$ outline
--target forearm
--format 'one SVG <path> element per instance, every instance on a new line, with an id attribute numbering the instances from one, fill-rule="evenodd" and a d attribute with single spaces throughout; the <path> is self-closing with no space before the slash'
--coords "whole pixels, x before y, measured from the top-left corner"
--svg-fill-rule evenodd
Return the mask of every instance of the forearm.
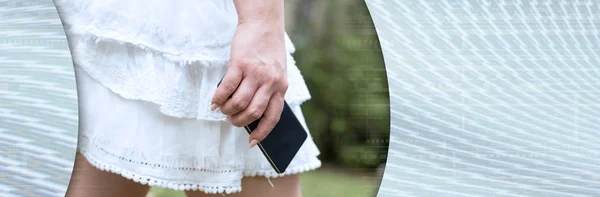
<path id="1" fill-rule="evenodd" d="M 238 25 L 253 24 L 260 24 L 265 26 L 266 30 L 270 30 L 268 29 L 284 32 L 285 25 L 284 14 L 284 0 L 234 0 L 234 2 L 238 16 Z"/>

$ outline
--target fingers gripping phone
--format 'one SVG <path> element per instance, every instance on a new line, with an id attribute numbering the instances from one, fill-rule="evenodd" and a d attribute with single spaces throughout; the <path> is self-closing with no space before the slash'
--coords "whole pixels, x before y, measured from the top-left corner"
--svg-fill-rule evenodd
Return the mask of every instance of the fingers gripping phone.
<path id="1" fill-rule="evenodd" d="M 277 173 L 280 174 L 284 173 L 287 168 L 307 138 L 308 134 L 292 110 L 286 102 L 284 102 L 283 110 L 279 121 L 272 130 L 266 137 L 266 138 L 257 144 L 263 154 Z M 250 134 L 256 129 L 261 119 L 258 119 L 243 128 Z M 220 80 L 217 86 L 221 84 Z"/>

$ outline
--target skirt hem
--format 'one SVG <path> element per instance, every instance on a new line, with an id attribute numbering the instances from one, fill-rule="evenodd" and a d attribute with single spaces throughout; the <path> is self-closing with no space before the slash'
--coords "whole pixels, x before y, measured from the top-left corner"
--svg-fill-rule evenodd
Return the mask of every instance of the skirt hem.
<path id="1" fill-rule="evenodd" d="M 82 154 L 91 165 L 100 170 L 116 174 L 140 184 L 154 187 L 158 187 L 181 191 L 201 191 L 208 194 L 228 194 L 240 192 L 242 191 L 241 180 L 236 183 L 202 183 L 194 183 L 182 181 L 165 180 L 161 180 L 158 178 L 147 176 L 143 176 L 125 169 L 102 162 L 94 157 L 86 151 L 79 149 L 78 152 Z M 285 173 L 278 174 L 273 171 L 265 170 L 246 170 L 242 172 L 243 177 L 252 177 L 261 176 L 268 179 L 282 177 L 288 175 L 292 175 L 315 170 L 321 167 L 321 161 L 317 159 L 313 161 L 296 167 L 288 168 Z"/>

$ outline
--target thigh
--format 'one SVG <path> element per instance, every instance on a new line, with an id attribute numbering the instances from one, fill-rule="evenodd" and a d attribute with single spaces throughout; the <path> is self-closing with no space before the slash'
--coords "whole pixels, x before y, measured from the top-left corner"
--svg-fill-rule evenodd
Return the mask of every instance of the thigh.
<path id="1" fill-rule="evenodd" d="M 74 165 L 73 172 L 67 192 L 66 197 L 140 197 L 145 197 L 150 187 L 135 182 L 113 173 L 100 170 L 91 165 L 84 156 L 78 152 L 76 156 Z"/>
<path id="2" fill-rule="evenodd" d="M 301 193 L 300 180 L 299 175 L 290 175 L 278 178 L 270 178 L 273 188 L 268 180 L 264 177 L 256 176 L 258 177 L 245 177 L 242 181 L 242 191 L 238 193 L 230 194 L 224 196 L 235 197 L 254 197 L 258 196 L 263 197 L 279 197 L 283 196 L 290 197 L 301 197 Z M 187 192 L 187 197 L 221 197 L 224 195 L 218 194 L 207 194 L 200 192 Z"/>

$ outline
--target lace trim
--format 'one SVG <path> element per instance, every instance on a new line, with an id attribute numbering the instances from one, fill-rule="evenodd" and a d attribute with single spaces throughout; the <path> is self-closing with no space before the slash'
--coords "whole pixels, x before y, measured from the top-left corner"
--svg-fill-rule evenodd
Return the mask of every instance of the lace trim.
<path id="1" fill-rule="evenodd" d="M 219 186 L 207 184 L 198 184 L 182 183 L 174 181 L 169 181 L 157 179 L 150 177 L 144 176 L 140 176 L 134 173 L 115 166 L 103 163 L 90 155 L 86 151 L 80 150 L 82 154 L 92 165 L 100 170 L 113 173 L 124 177 L 140 184 L 155 187 L 167 188 L 175 190 L 192 191 L 196 191 L 198 190 L 210 194 L 224 193 L 229 194 L 241 191 L 241 186 Z"/>
<path id="2" fill-rule="evenodd" d="M 111 157 L 116 158 L 122 161 L 130 163 L 135 164 L 154 167 L 159 168 L 174 170 L 193 171 L 205 172 L 216 173 L 230 173 L 234 171 L 229 169 L 225 170 L 215 170 L 204 168 L 184 167 L 180 167 L 171 165 L 167 165 L 153 162 L 143 161 L 133 159 L 125 158 L 127 157 L 117 155 L 95 144 L 94 146 L 100 151 L 104 154 Z M 218 163 L 214 158 L 206 157 L 204 160 L 203 166 L 216 168 L 218 167 Z M 240 165 L 235 167 L 241 167 Z M 173 162 L 167 162 L 170 163 L 175 163 Z"/>
<path id="3" fill-rule="evenodd" d="M 230 169 L 240 169 L 249 168 L 246 164 L 248 162 L 252 163 L 256 161 L 256 165 L 250 167 L 250 168 L 269 169 L 270 170 L 262 170 L 250 171 L 245 174 L 248 176 L 255 176 L 257 175 L 271 177 L 276 177 L 279 175 L 275 171 L 271 170 L 272 166 L 264 160 L 262 153 L 255 156 L 240 156 L 239 154 L 229 155 L 214 155 L 212 150 L 208 150 L 201 156 L 175 157 L 162 157 L 158 158 L 153 161 L 149 161 L 143 152 L 131 149 L 115 148 L 120 146 L 98 136 L 94 137 L 91 141 L 89 137 L 84 134 L 79 136 L 79 143 L 78 148 L 86 152 L 90 152 L 133 164 L 153 167 L 171 170 L 186 171 L 192 171 L 214 173 L 229 173 L 234 171 Z M 302 160 L 311 159 L 319 155 L 320 151 L 312 149 L 310 144 L 305 144 L 295 157 Z M 226 166 L 229 169 L 218 169 Z M 89 150 L 91 144 L 93 150 Z M 312 141 L 312 137 L 307 139 Z"/>
<path id="4" fill-rule="evenodd" d="M 279 174 L 271 170 L 244 171 L 242 176 L 249 177 L 254 177 L 259 176 L 269 178 L 277 178 L 282 177 L 288 175 L 298 174 L 301 173 L 315 170 L 321 167 L 322 164 L 320 160 L 316 160 L 312 162 L 299 167 L 290 168 L 286 169 L 285 173 L 281 174 Z"/>
<path id="5" fill-rule="evenodd" d="M 154 47 L 149 46 L 146 44 L 134 41 L 130 39 L 119 39 L 117 38 L 104 36 L 100 34 L 96 34 L 88 33 L 79 36 L 94 40 L 94 43 L 98 44 L 102 42 L 109 43 L 114 43 L 123 46 L 134 46 L 156 56 L 161 56 L 170 61 L 175 62 L 180 65 L 197 64 L 201 64 L 207 67 L 220 66 L 229 64 L 229 59 L 225 58 L 219 59 L 214 59 L 214 57 L 225 57 L 229 56 L 229 49 L 225 50 L 219 49 L 212 51 L 217 51 L 222 50 L 221 54 L 208 56 L 200 54 L 176 54 L 166 51 L 160 50 Z"/>
<path id="6" fill-rule="evenodd" d="M 223 57 L 223 59 L 216 59 L 213 61 L 226 61 L 230 51 L 231 40 L 236 30 L 236 26 L 237 15 L 225 15 L 236 19 L 220 18 L 221 22 L 204 27 L 204 26 L 194 27 L 198 30 L 192 33 L 182 34 L 178 34 L 174 33 L 173 29 L 182 28 L 190 28 L 177 26 L 168 28 L 163 24 L 148 22 L 145 18 L 139 19 L 124 16 L 124 14 L 109 10 L 100 9 L 88 3 L 78 2 L 72 1 L 56 0 L 58 9 L 65 24 L 65 29 L 68 35 L 91 36 L 98 40 L 107 40 L 119 43 L 130 43 L 146 50 L 152 51 L 174 61 L 191 62 L 199 60 L 210 60 L 215 57 Z M 288 53 L 295 53 L 295 47 L 289 36 L 285 33 L 285 42 Z M 205 29 L 212 29 L 208 31 Z"/>
<path id="7" fill-rule="evenodd" d="M 92 34 L 98 36 L 141 45 L 155 50 L 174 55 L 182 54 L 183 56 L 198 57 L 205 56 L 201 53 L 206 51 L 201 48 L 210 48 L 212 52 L 216 48 L 227 48 L 230 44 L 237 22 L 234 13 L 216 12 L 212 14 L 224 14 L 232 18 L 222 17 L 219 21 L 211 20 L 205 22 L 210 22 L 211 31 L 206 30 L 207 27 L 192 27 L 198 30 L 191 33 L 177 34 L 173 29 L 183 28 L 190 29 L 189 27 L 167 26 L 172 24 L 161 24 L 157 21 L 149 21 L 141 15 L 128 16 L 128 13 L 120 13 L 124 10 L 118 11 L 110 9 L 111 5 L 104 5 L 100 2 L 63 0 L 55 0 L 56 4 L 62 19 L 69 34 L 81 34 L 79 35 Z M 192 15 L 184 18 L 181 18 L 182 14 L 188 13 L 195 14 L 201 14 L 196 10 L 178 10 L 180 12 L 170 13 L 175 19 L 183 19 L 187 20 L 196 16 Z M 115 1 L 109 3 L 115 4 Z"/>
<path id="8" fill-rule="evenodd" d="M 226 186 L 207 183 L 185 183 L 178 181 L 171 181 L 163 180 L 147 176 L 140 176 L 135 173 L 116 166 L 104 163 L 89 154 L 89 152 L 83 149 L 79 149 L 79 152 L 95 167 L 100 170 L 120 175 L 137 183 L 154 187 L 159 187 L 182 191 L 196 191 L 198 190 L 208 194 L 229 194 L 239 192 L 242 190 L 241 186 L 226 185 Z M 315 170 L 321 167 L 322 164 L 320 160 L 316 160 L 298 167 L 288 168 L 284 174 L 278 174 L 272 170 L 265 170 L 243 171 L 243 177 L 253 177 L 260 176 L 265 177 L 268 179 L 281 177 Z M 202 172 L 225 173 L 235 173 L 234 170 L 209 170 L 207 169 Z"/>

